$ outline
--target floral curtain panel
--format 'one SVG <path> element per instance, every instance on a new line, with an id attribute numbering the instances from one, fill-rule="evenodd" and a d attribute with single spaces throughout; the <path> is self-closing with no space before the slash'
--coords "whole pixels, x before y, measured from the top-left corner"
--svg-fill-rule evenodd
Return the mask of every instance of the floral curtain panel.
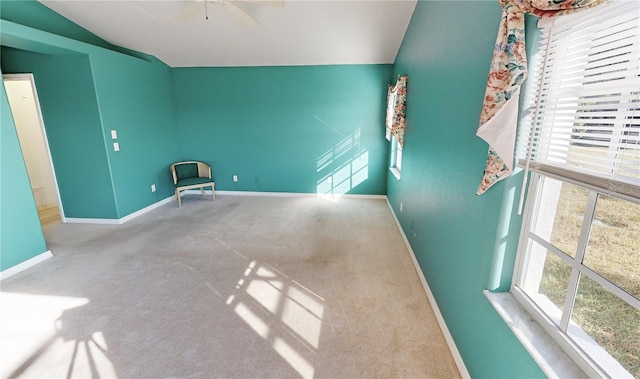
<path id="1" fill-rule="evenodd" d="M 527 61 L 525 47 L 524 14 L 528 13 L 540 17 L 552 17 L 571 13 L 598 5 L 606 0 L 498 0 L 503 9 L 486 88 L 479 127 L 476 134 L 489 144 L 489 152 L 482 180 L 475 195 L 482 194 L 498 181 L 510 175 L 513 169 L 519 94 L 521 85 L 527 74 Z"/>
<path id="2" fill-rule="evenodd" d="M 408 76 L 398 76 L 395 86 L 389 86 L 388 89 L 387 108 L 386 119 L 386 136 L 387 140 L 390 140 L 392 135 L 397 139 L 400 146 L 402 148 L 404 140 L 405 118 L 406 97 Z"/>

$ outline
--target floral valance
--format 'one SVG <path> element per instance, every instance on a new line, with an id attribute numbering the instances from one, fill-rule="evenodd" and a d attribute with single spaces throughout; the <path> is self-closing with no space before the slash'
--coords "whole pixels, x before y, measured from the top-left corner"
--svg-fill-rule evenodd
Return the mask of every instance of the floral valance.
<path id="1" fill-rule="evenodd" d="M 398 76 L 397 82 L 394 86 L 390 85 L 388 88 L 387 107 L 386 118 L 386 137 L 389 141 L 392 135 L 396 138 L 401 148 L 404 142 L 405 119 L 407 84 L 408 76 Z"/>
<path id="2" fill-rule="evenodd" d="M 552 17 L 571 13 L 598 5 L 606 0 L 498 0 L 503 9 L 486 88 L 479 127 L 476 134 L 489 144 L 489 151 L 483 178 L 475 194 L 480 195 L 498 181 L 510 175 L 513 169 L 515 140 L 518 115 L 518 102 L 520 87 L 527 74 L 527 60 L 525 48 L 524 14 L 528 13 L 540 17 Z"/>

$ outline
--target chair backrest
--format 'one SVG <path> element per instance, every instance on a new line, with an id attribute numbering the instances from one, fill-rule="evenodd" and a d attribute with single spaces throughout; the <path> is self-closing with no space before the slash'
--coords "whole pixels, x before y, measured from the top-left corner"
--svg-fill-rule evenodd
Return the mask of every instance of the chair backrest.
<path id="1" fill-rule="evenodd" d="M 173 178 L 174 186 L 179 180 L 187 178 L 198 177 L 211 178 L 211 167 L 207 164 L 203 162 L 197 161 L 184 161 L 182 162 L 177 162 L 170 165 L 170 170 L 172 174 Z"/>

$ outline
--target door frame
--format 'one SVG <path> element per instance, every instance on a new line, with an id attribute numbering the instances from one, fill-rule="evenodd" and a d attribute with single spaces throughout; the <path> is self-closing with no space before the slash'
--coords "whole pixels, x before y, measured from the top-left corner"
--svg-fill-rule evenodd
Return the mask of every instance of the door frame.
<path id="1" fill-rule="evenodd" d="M 49 166 L 52 173 L 55 189 L 56 198 L 60 215 L 61 222 L 65 224 L 66 220 L 61 199 L 55 168 L 53 163 L 45 125 L 42 115 L 39 98 L 35 84 L 34 74 L 30 73 L 23 73 L 19 74 L 2 74 L 3 86 L 5 81 L 29 81 L 34 99 L 37 115 L 41 128 L 43 134 L 47 157 L 49 161 Z M 23 158 L 24 160 L 24 153 Z"/>

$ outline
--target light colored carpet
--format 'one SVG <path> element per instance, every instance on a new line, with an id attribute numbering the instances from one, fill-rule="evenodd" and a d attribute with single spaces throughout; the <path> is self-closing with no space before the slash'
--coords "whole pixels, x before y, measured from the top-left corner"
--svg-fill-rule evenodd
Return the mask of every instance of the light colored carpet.
<path id="1" fill-rule="evenodd" d="M 187 194 L 180 209 L 172 202 L 122 225 L 49 224 L 45 228 L 46 240 L 55 257 L 3 281 L 0 296 L 0 377 L 39 377 L 208 378 L 451 378 L 460 377 L 385 200 L 343 199 L 334 202 L 310 197 L 252 197 L 218 196 L 216 201 Z"/>

